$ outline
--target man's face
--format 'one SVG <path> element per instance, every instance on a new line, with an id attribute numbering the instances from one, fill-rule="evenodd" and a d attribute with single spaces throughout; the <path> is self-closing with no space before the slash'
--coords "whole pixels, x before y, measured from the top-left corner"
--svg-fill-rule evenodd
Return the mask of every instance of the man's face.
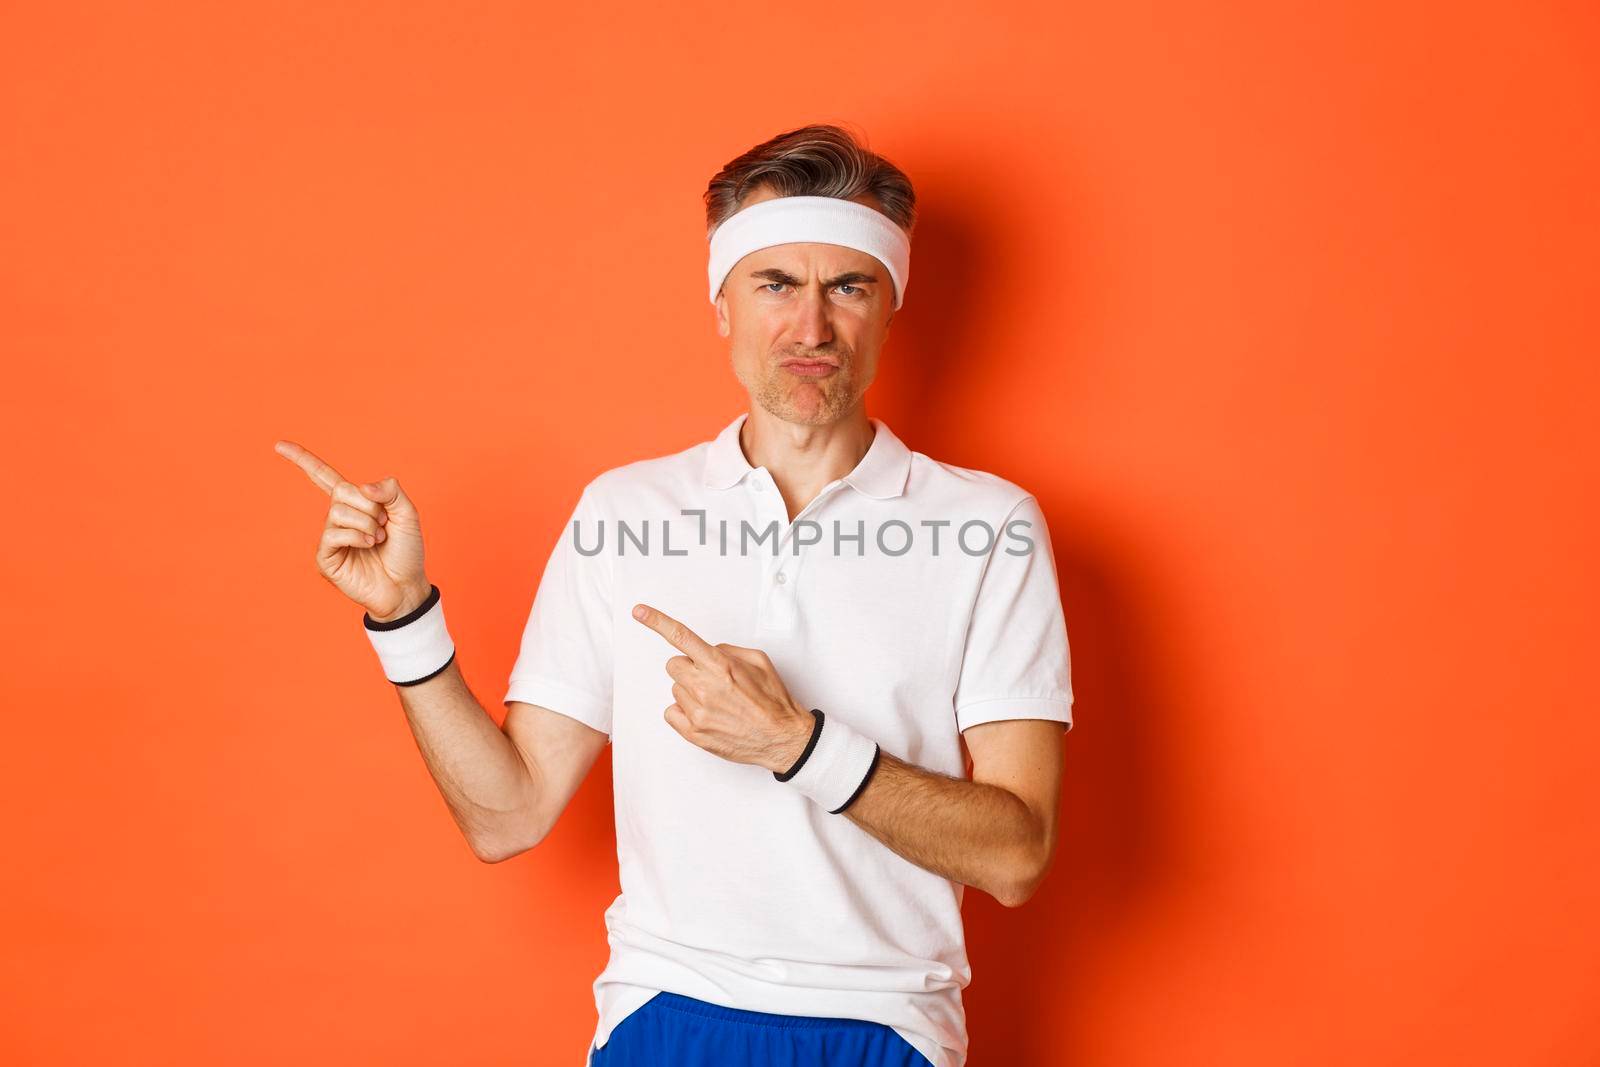
<path id="1" fill-rule="evenodd" d="M 783 421 L 811 425 L 829 425 L 853 409 L 872 381 L 893 314 L 893 283 L 886 268 L 874 257 L 854 249 L 823 243 L 793 243 L 756 250 L 734 264 L 715 303 L 719 335 L 730 338 L 730 358 L 736 377 L 761 407 Z M 765 187 L 749 195 L 741 210 L 773 196 Z M 870 196 L 856 201 L 877 210 L 879 206 Z"/>

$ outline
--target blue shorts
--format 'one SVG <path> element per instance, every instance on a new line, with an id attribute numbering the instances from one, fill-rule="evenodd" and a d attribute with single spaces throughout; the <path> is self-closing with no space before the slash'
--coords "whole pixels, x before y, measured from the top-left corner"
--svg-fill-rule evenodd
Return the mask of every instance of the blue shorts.
<path id="1" fill-rule="evenodd" d="M 603 1048 L 590 1050 L 590 1067 L 929 1067 L 929 1061 L 889 1025 L 857 1019 L 776 1014 L 726 1007 L 672 992 L 660 992 L 616 1025 Z"/>

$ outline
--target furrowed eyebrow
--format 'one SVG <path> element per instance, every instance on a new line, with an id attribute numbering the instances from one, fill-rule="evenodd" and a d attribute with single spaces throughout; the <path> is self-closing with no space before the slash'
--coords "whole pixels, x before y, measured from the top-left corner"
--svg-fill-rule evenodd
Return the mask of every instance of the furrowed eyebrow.
<path id="1" fill-rule="evenodd" d="M 778 268 L 768 268 L 752 272 L 751 277 L 790 285 L 799 286 L 803 284 L 802 280 L 793 276 Z M 824 281 L 824 286 L 830 288 L 840 284 L 874 283 L 879 282 L 876 276 L 857 271 L 846 273 Z"/>

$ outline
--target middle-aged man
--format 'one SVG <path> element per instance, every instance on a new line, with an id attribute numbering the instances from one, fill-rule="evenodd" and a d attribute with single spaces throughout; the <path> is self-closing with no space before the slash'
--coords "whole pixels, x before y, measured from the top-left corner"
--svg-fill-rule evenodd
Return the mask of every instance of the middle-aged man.
<path id="1" fill-rule="evenodd" d="M 1012 907 L 1027 901 L 1045 875 L 1056 845 L 1062 734 L 1072 726 L 1069 650 L 1048 532 L 1036 498 L 1004 477 L 936 461 L 909 448 L 863 406 L 892 320 L 906 293 L 915 198 L 906 174 L 835 126 L 806 126 L 771 139 L 728 163 L 707 188 L 710 294 L 749 406 L 707 442 L 605 471 L 586 484 L 535 593 L 498 726 L 461 679 L 438 588 L 425 577 L 418 512 L 393 477 L 358 487 L 292 441 L 277 445 L 333 497 L 317 558 L 322 574 L 368 611 L 363 622 L 452 814 L 478 857 L 497 862 L 532 848 L 549 833 L 605 744 L 611 743 L 620 893 L 604 914 L 611 958 L 593 985 L 599 1017 L 589 1067 L 792 1064 L 961 1067 L 969 1049 L 961 991 L 971 981 L 960 906 L 969 885 Z"/>

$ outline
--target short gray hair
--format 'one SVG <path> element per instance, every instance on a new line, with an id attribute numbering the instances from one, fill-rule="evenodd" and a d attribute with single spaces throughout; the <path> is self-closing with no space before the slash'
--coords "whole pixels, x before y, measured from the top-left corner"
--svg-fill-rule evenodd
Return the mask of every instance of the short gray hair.
<path id="1" fill-rule="evenodd" d="M 909 177 L 889 160 L 868 150 L 863 142 L 840 126 L 817 124 L 792 129 L 758 145 L 724 165 L 711 180 L 704 195 L 708 239 L 715 229 L 743 206 L 744 198 L 760 187 L 770 187 L 778 196 L 825 196 L 850 199 L 869 193 L 876 199 L 881 211 L 910 235 L 916 219 L 915 193 Z"/>

